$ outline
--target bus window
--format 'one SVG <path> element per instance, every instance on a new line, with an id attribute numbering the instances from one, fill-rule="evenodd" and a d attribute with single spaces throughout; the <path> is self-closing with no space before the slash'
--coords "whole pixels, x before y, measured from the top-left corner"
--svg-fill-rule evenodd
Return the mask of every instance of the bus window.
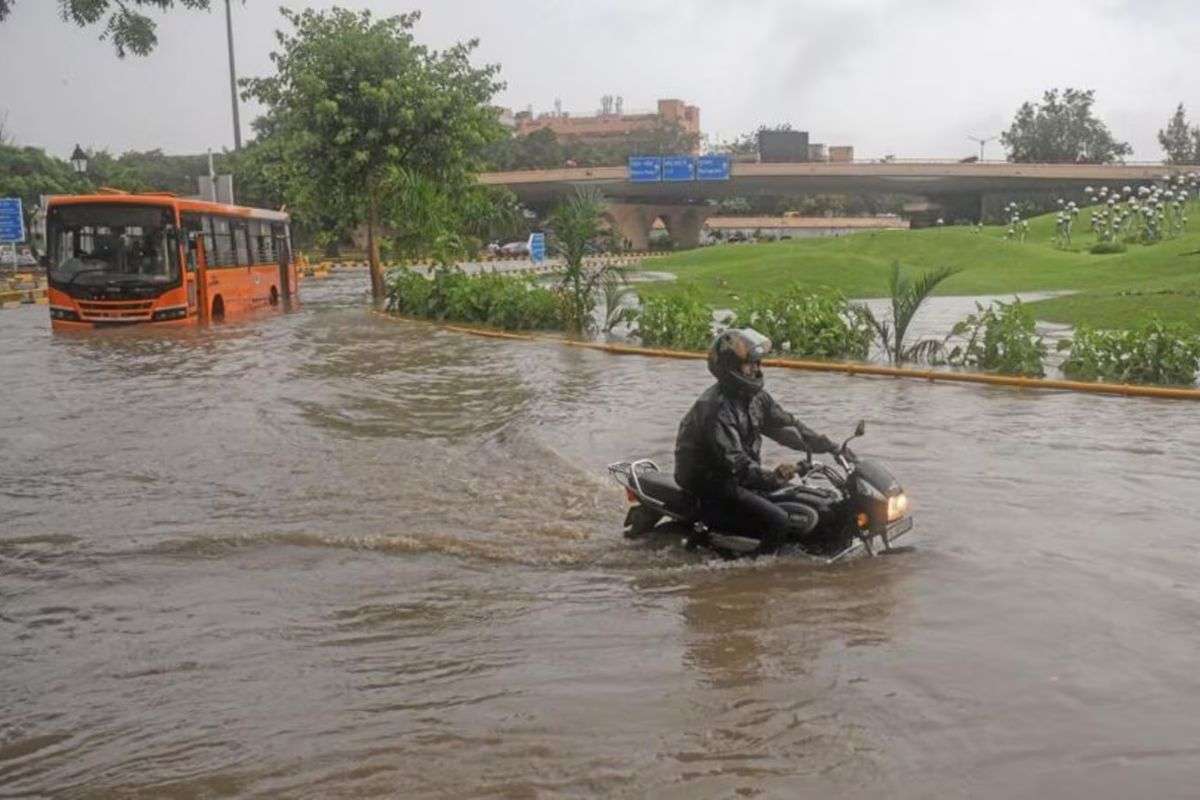
<path id="1" fill-rule="evenodd" d="M 177 241 L 171 215 L 159 207 L 87 205 L 67 205 L 53 208 L 49 215 L 48 226 L 50 281 L 83 285 L 89 282 L 122 281 L 127 283 L 168 284 L 178 281 Z"/>
<path id="2" fill-rule="evenodd" d="M 270 224 L 252 219 L 249 223 L 249 229 L 251 241 L 251 247 L 256 263 L 263 264 L 275 263 L 277 259 Z"/>
<path id="3" fill-rule="evenodd" d="M 253 263 L 247 237 L 247 226 L 245 221 L 232 219 L 230 223 L 235 244 L 236 256 L 236 263 L 242 266 L 248 266 Z"/>
<path id="4" fill-rule="evenodd" d="M 216 266 L 233 266 L 237 264 L 237 258 L 229 219 L 215 215 L 211 220 L 213 228 L 213 237 L 215 241 L 212 257 L 210 259 L 210 264 Z"/>
<path id="5" fill-rule="evenodd" d="M 185 244 L 186 260 L 186 267 L 189 272 L 194 272 L 198 266 L 198 249 L 196 238 L 204 235 L 205 226 L 203 218 L 199 215 L 186 213 L 181 215 L 181 222 Z"/>
<path id="6" fill-rule="evenodd" d="M 215 238 L 213 228 L 213 221 L 211 217 L 206 216 L 202 217 L 203 235 L 206 259 L 208 266 L 215 266 L 216 251 Z"/>

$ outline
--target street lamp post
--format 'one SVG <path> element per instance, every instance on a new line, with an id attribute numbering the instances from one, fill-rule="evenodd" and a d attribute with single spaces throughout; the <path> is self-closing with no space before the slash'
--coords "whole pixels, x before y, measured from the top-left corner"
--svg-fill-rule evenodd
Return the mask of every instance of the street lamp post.
<path id="1" fill-rule="evenodd" d="M 79 144 L 77 144 L 70 158 L 70 162 L 75 172 L 81 176 L 86 173 L 88 164 L 88 156 L 82 149 Z"/>
<path id="2" fill-rule="evenodd" d="M 984 150 L 985 144 L 996 139 L 996 136 L 986 137 L 979 137 L 968 135 L 967 138 L 978 143 L 980 147 L 979 161 L 984 161 Z"/>
<path id="3" fill-rule="evenodd" d="M 226 19 L 231 92 L 231 98 L 233 122 L 235 150 L 240 151 L 241 147 L 241 140 L 237 85 L 232 26 L 231 4 L 229 0 L 225 0 Z"/>

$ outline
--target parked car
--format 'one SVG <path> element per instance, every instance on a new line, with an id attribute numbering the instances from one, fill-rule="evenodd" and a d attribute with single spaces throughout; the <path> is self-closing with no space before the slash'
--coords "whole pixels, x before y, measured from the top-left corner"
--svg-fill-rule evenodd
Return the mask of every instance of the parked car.
<path id="1" fill-rule="evenodd" d="M 0 266 L 12 268 L 21 268 L 34 267 L 38 265 L 37 259 L 33 255 L 29 248 L 24 248 L 16 250 L 16 258 L 14 262 L 14 252 L 11 246 L 0 245 Z"/>
<path id="2" fill-rule="evenodd" d="M 524 241 L 517 241 L 504 244 L 499 250 L 502 255 L 529 255 L 529 250 L 528 243 Z"/>

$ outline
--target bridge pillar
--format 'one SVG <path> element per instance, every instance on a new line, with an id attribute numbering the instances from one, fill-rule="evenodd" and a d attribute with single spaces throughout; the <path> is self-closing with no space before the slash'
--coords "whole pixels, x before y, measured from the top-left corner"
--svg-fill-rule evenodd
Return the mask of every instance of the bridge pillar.
<path id="1" fill-rule="evenodd" d="M 605 215 L 618 238 L 625 241 L 632 250 L 648 250 L 650 233 L 655 220 L 662 218 L 669 234 L 677 247 L 684 249 L 698 246 L 702 229 L 707 218 L 717 210 L 713 207 L 705 205 L 677 205 L 625 203 L 609 202 L 607 206 Z"/>

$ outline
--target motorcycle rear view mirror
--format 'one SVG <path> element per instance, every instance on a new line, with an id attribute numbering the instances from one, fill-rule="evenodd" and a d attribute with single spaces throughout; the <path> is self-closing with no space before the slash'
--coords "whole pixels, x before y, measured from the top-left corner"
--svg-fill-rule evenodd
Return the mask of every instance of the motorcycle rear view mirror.
<path id="1" fill-rule="evenodd" d="M 850 442 L 857 438 L 862 437 L 866 431 L 866 425 L 865 420 L 860 419 L 852 436 L 846 439 L 843 443 L 839 451 L 841 453 L 847 453 L 847 448 Z"/>

